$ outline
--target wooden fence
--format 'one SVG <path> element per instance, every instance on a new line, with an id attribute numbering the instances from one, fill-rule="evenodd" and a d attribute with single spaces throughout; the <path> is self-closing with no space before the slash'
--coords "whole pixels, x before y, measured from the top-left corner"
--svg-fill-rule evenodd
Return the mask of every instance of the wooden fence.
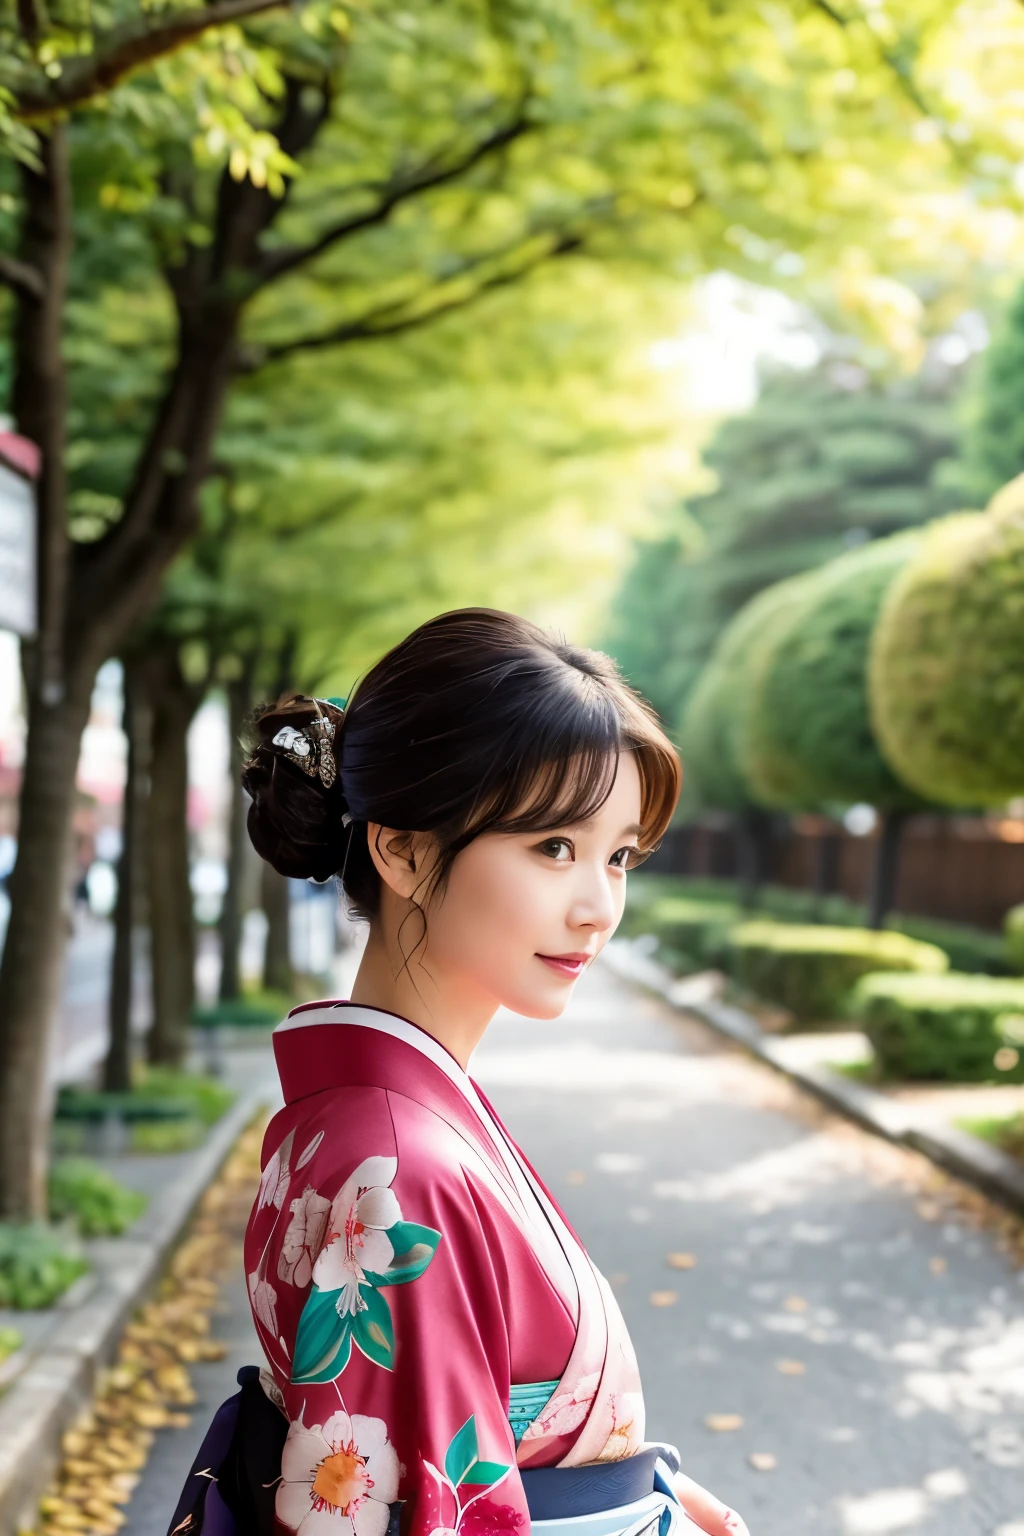
<path id="1" fill-rule="evenodd" d="M 997 930 L 1008 907 L 1024 901 L 1024 821 L 1008 818 L 943 817 L 923 815 L 912 818 L 905 827 L 893 907 L 903 913 L 947 919 Z M 831 837 L 832 890 L 858 902 L 866 899 L 878 833 L 859 837 L 816 818 L 779 818 L 772 823 L 767 840 L 764 875 L 773 883 L 812 890 L 821 866 L 822 836 Z M 709 817 L 670 831 L 646 868 L 694 876 L 733 878 L 737 870 L 736 840 L 728 818 Z"/>

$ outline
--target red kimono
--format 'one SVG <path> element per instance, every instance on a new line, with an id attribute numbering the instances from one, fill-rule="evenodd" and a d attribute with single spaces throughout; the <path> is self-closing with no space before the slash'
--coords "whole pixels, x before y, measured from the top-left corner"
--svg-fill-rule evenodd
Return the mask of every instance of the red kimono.
<path id="1" fill-rule="evenodd" d="M 617 1303 L 558 1208 L 472 1079 L 431 1035 L 397 1015 L 351 1003 L 314 1003 L 294 1010 L 274 1034 L 285 1105 L 266 1132 L 263 1177 L 246 1235 L 245 1262 L 254 1317 L 272 1374 L 265 1387 L 290 1420 L 274 1510 L 280 1530 L 308 1536 L 384 1536 L 399 1503 L 408 1536 L 507 1536 L 530 1528 L 520 1469 L 538 1466 L 573 1466 L 628 1457 L 644 1444 L 644 1412 L 636 1361 Z"/>

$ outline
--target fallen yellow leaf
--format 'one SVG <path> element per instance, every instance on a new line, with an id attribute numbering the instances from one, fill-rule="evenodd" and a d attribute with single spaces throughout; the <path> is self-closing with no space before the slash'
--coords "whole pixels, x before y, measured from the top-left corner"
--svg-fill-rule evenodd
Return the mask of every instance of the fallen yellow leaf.
<path id="1" fill-rule="evenodd" d="M 705 1417 L 705 1426 L 716 1432 L 732 1432 L 742 1427 L 744 1420 L 740 1414 L 710 1414 Z"/>
<path id="2" fill-rule="evenodd" d="M 678 1299 L 678 1293 L 673 1290 L 657 1290 L 651 1292 L 649 1298 L 650 1303 L 656 1307 L 666 1307 L 674 1305 Z"/>
<path id="3" fill-rule="evenodd" d="M 756 1470 L 761 1471 L 774 1470 L 778 1464 L 773 1454 L 765 1452 L 751 1452 L 748 1457 L 749 1464 Z"/>
<path id="4" fill-rule="evenodd" d="M 806 1311 L 808 1307 L 807 1300 L 798 1295 L 791 1295 L 784 1301 L 784 1306 L 787 1311 L 794 1313 L 802 1313 Z"/>
<path id="5" fill-rule="evenodd" d="M 805 1364 L 801 1361 L 790 1359 L 780 1359 L 776 1361 L 776 1367 L 781 1374 L 795 1376 L 804 1374 L 806 1370 Z"/>
<path id="6" fill-rule="evenodd" d="M 697 1259 L 692 1253 L 682 1252 L 673 1252 L 666 1255 L 666 1260 L 670 1267 L 679 1270 L 689 1270 L 696 1266 Z"/>
<path id="7" fill-rule="evenodd" d="M 586 1175 L 584 1171 L 580 1170 L 570 1170 L 566 1176 L 567 1181 L 570 1185 L 579 1186 L 586 1182 Z"/>
<path id="8" fill-rule="evenodd" d="M 945 1273 L 948 1267 L 948 1260 L 943 1256 L 933 1256 L 929 1262 L 929 1267 L 932 1273 L 937 1275 Z"/>

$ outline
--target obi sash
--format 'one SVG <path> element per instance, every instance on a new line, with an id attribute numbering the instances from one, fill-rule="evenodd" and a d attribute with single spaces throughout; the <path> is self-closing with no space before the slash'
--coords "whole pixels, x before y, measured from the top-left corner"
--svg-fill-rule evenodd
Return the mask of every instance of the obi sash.
<path id="1" fill-rule="evenodd" d="M 247 1366 L 238 1371 L 239 1392 L 225 1401 L 215 1413 L 186 1480 L 168 1528 L 168 1536 L 274 1536 L 275 1491 L 288 1422 L 262 1390 L 259 1367 Z M 686 1518 L 672 1488 L 671 1474 L 679 1468 L 679 1457 L 673 1446 L 652 1445 L 625 1459 L 586 1466 L 533 1468 L 521 1472 L 533 1529 L 540 1536 L 673 1536 Z M 401 1504 L 392 1505 L 387 1536 L 398 1536 Z M 521 1395 L 552 1386 L 545 1383 L 513 1390 Z"/>

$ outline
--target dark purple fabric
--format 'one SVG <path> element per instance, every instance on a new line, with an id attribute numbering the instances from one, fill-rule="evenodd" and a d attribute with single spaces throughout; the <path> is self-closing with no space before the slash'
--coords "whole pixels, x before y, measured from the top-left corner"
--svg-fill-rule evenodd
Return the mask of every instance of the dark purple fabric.
<path id="1" fill-rule="evenodd" d="M 209 1536 L 235 1536 L 234 1522 L 222 1499 L 217 1500 L 229 1523 L 206 1524 L 205 1514 L 211 1489 L 215 1490 L 214 1479 L 219 1475 L 229 1452 L 237 1425 L 241 1395 L 241 1391 L 224 1402 L 215 1413 L 190 1470 L 169 1526 L 169 1536 L 194 1536 L 202 1530 Z"/>

